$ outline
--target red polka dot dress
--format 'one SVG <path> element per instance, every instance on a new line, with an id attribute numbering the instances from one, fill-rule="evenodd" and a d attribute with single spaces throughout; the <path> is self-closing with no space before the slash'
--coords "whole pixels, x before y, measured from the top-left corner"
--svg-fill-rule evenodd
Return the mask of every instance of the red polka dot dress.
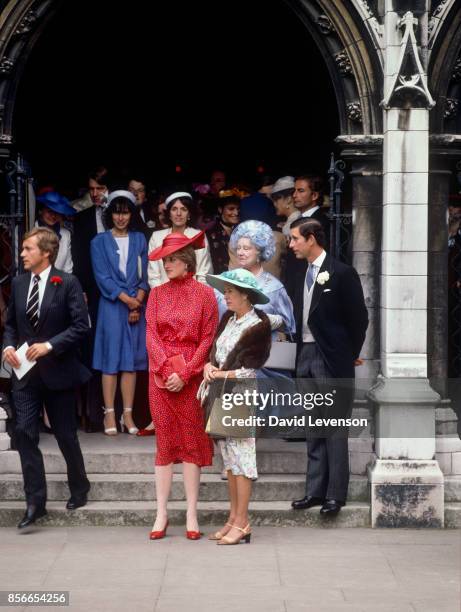
<path id="1" fill-rule="evenodd" d="M 199 385 L 203 377 L 203 368 L 208 359 L 218 323 L 218 309 L 213 290 L 189 275 L 184 278 L 172 280 L 151 290 L 146 310 L 147 330 L 147 347 L 149 359 L 149 397 L 152 419 L 155 426 L 157 443 L 156 465 L 165 465 L 183 462 L 193 463 L 201 467 L 212 465 L 213 449 L 212 441 L 204 431 L 204 413 L 196 396 Z M 186 384 L 178 394 L 156 386 L 153 374 L 159 374 L 166 378 L 173 372 L 165 363 L 168 358 L 182 353 L 186 363 L 184 370 L 176 372 Z"/>

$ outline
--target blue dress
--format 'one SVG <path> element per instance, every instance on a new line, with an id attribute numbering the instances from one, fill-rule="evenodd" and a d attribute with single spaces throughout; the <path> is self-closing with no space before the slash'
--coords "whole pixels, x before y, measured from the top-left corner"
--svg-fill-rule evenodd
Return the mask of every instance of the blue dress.
<path id="1" fill-rule="evenodd" d="M 147 369 L 146 334 L 146 322 L 143 308 L 139 322 L 134 324 L 128 322 L 129 308 L 117 298 L 122 291 L 135 298 L 139 288 L 148 291 L 147 276 L 147 245 L 144 235 L 139 232 L 129 232 L 129 241 L 126 276 L 119 268 L 119 248 L 110 230 L 96 236 L 91 242 L 91 258 L 95 279 L 101 293 L 98 310 L 93 358 L 93 368 L 107 374 L 114 374 L 125 371 L 130 372 Z"/>

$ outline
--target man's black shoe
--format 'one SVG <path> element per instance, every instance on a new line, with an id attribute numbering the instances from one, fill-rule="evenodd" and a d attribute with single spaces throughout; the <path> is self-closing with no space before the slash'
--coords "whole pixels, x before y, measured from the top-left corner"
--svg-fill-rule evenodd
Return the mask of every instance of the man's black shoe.
<path id="1" fill-rule="evenodd" d="M 82 498 L 77 498 L 72 496 L 68 501 L 66 505 L 66 509 L 69 510 L 74 510 L 87 504 L 87 496 L 81 497 Z"/>
<path id="2" fill-rule="evenodd" d="M 38 507 L 34 505 L 28 505 L 25 514 L 20 522 L 17 526 L 18 530 L 23 530 L 32 525 L 40 518 L 46 515 L 48 513 L 44 507 Z"/>
<path id="3" fill-rule="evenodd" d="M 310 508 L 314 506 L 318 506 L 324 504 L 325 499 L 312 496 L 306 496 L 300 500 L 296 500 L 292 502 L 292 508 L 297 510 Z"/>
<path id="4" fill-rule="evenodd" d="M 321 516 L 336 516 L 341 509 L 341 507 L 345 505 L 345 502 L 340 501 L 332 499 L 326 500 L 320 511 Z"/>

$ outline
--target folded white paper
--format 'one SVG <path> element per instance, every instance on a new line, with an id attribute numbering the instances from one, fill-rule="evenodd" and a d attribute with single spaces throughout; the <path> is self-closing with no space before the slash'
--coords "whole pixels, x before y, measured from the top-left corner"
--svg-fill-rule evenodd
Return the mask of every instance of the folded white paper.
<path id="1" fill-rule="evenodd" d="M 17 368 L 13 368 L 17 378 L 20 380 L 36 363 L 36 361 L 31 361 L 27 359 L 25 355 L 27 350 L 30 347 L 26 341 L 23 345 L 16 350 L 16 354 L 20 362 L 20 366 Z"/>

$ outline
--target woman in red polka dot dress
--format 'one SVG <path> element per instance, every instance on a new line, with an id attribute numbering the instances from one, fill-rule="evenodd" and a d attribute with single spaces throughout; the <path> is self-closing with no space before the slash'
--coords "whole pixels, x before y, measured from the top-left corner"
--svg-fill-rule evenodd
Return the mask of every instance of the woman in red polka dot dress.
<path id="1" fill-rule="evenodd" d="M 190 539 L 200 539 L 197 517 L 197 504 L 201 467 L 211 465 L 213 456 L 213 444 L 204 431 L 204 414 L 196 395 L 214 338 L 218 323 L 218 308 L 213 289 L 193 279 L 196 264 L 195 249 L 204 248 L 204 232 L 190 238 L 178 233 L 170 233 L 158 248 L 149 255 L 150 260 L 162 260 L 169 282 L 151 289 L 146 312 L 147 328 L 147 346 L 149 358 L 149 398 L 152 417 L 156 432 L 157 446 L 155 475 L 157 503 L 157 515 L 150 535 L 150 539 L 159 539 L 165 536 L 168 523 L 167 506 L 172 480 L 174 463 L 183 463 L 184 484 L 187 502 L 187 515 L 186 536 Z M 184 358 L 185 363 L 179 363 L 178 355 Z"/>

